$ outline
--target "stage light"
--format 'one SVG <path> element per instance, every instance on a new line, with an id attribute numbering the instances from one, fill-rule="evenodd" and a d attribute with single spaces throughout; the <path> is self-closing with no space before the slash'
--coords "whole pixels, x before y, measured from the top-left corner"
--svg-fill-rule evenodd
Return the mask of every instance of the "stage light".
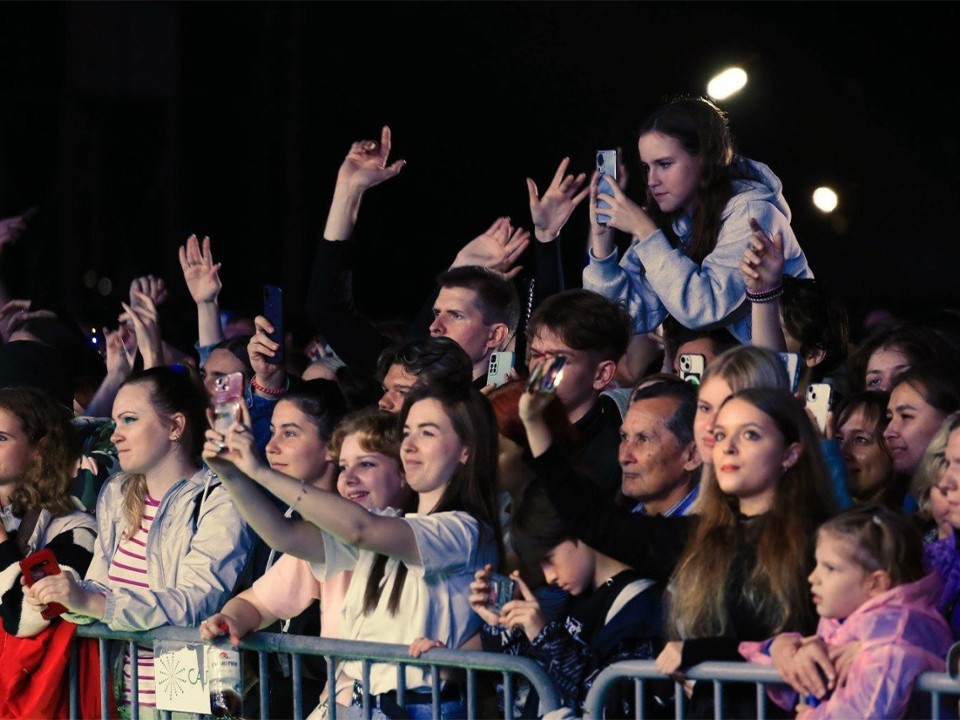
<path id="1" fill-rule="evenodd" d="M 731 67 L 723 71 L 711 79 L 707 86 L 707 93 L 709 97 L 715 100 L 723 100 L 728 98 L 744 88 L 748 79 L 747 74 L 742 68 L 736 67 Z"/>
<path id="2" fill-rule="evenodd" d="M 832 189 L 826 186 L 822 186 L 815 189 L 812 196 L 814 206 L 823 213 L 828 214 L 832 212 L 837 208 L 838 202 L 838 197 L 836 192 Z"/>

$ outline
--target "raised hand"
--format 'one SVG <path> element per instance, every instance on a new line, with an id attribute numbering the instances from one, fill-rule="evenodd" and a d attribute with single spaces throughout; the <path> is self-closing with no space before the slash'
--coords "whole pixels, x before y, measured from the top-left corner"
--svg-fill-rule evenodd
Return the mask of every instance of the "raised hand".
<path id="1" fill-rule="evenodd" d="M 380 141 L 370 140 L 362 140 L 353 143 L 339 170 L 337 184 L 344 183 L 356 190 L 364 191 L 396 176 L 406 164 L 405 160 L 397 160 L 387 166 L 391 148 L 391 130 L 387 125 L 382 128 Z"/>
<path id="2" fill-rule="evenodd" d="M 130 304 L 135 307 L 138 302 L 138 296 L 134 293 L 139 293 L 148 297 L 152 300 L 155 306 L 159 306 L 166 300 L 168 293 L 164 279 L 151 275 L 145 275 L 133 279 L 130 288 Z"/>
<path id="3" fill-rule="evenodd" d="M 268 362 L 267 358 L 274 356 L 281 346 L 267 335 L 275 330 L 273 326 L 264 316 L 257 315 L 254 320 L 256 331 L 248 343 L 247 348 L 248 356 L 255 374 L 257 384 L 268 389 L 275 389 L 280 387 L 284 380 L 284 370 L 282 365 Z"/>
<path id="4" fill-rule="evenodd" d="M 758 293 L 775 289 L 781 284 L 784 264 L 783 243 L 782 233 L 776 232 L 772 238 L 762 229 L 754 218 L 749 219 L 752 234 L 740 264 L 740 270 L 745 282 L 747 291 L 753 293 Z"/>
<path id="5" fill-rule="evenodd" d="M 0 220 L 0 254 L 7 245 L 16 242 L 20 235 L 27 227 L 26 219 L 22 215 L 18 215 Z"/>
<path id="6" fill-rule="evenodd" d="M 119 379 L 126 379 L 132 371 L 135 353 L 130 353 L 122 336 L 123 330 L 119 329 L 111 331 L 103 328 L 103 341 L 106 354 L 105 363 L 107 376 Z"/>
<path id="7" fill-rule="evenodd" d="M 203 459 L 220 478 L 228 481 L 244 476 L 255 480 L 258 473 L 264 470 L 267 466 L 260 455 L 251 429 L 249 411 L 245 403 L 241 402 L 239 416 L 226 432 L 222 434 L 212 428 L 207 430 L 205 434 L 206 440 L 201 454 Z M 208 413 L 208 418 L 213 425 L 212 413 Z"/>
<path id="8" fill-rule="evenodd" d="M 520 626 L 531 642 L 542 631 L 546 624 L 538 601 L 533 593 L 522 579 L 518 571 L 514 571 L 510 577 L 515 581 L 522 598 L 509 601 L 503 605 L 500 617 L 500 624 L 512 629 Z"/>
<path id="9" fill-rule="evenodd" d="M 522 266 L 513 266 L 530 243 L 530 232 L 522 228 L 512 228 L 509 216 L 496 219 L 488 229 L 466 244 L 458 253 L 450 268 L 471 265 L 477 265 L 493 269 L 505 274 L 509 278 L 513 278 L 522 270 Z"/>
<path id="10" fill-rule="evenodd" d="M 125 312 L 119 316 L 121 324 L 127 323 L 132 325 L 136 336 L 137 346 L 144 360 L 144 369 L 150 368 L 163 364 L 163 354 L 158 311 L 155 303 L 152 297 L 136 289 L 131 289 L 131 304 L 120 302 Z"/>
<path id="11" fill-rule="evenodd" d="M 592 238 L 610 238 L 612 243 L 611 228 L 623 231 L 640 239 L 646 238 L 658 228 L 648 213 L 639 205 L 629 198 L 618 183 L 608 176 L 607 180 L 612 192 L 603 194 L 599 189 L 600 173 L 596 170 L 592 177 L 590 187 L 590 210 Z M 609 216 L 606 226 L 599 223 L 597 218 L 598 213 Z M 611 207 L 598 209 L 599 200 L 606 202 Z"/>
<path id="12" fill-rule="evenodd" d="M 215 263 L 212 256 L 210 238 L 206 235 L 201 242 L 194 233 L 188 237 L 185 244 L 178 249 L 178 255 L 185 282 L 192 298 L 196 304 L 215 302 L 222 288 L 222 284 L 218 274 L 222 263 Z"/>
<path id="13" fill-rule="evenodd" d="M 575 208 L 590 192 L 589 187 L 584 187 L 587 175 L 582 172 L 576 176 L 565 174 L 569 163 L 569 157 L 565 157 L 560 163 L 550 184 L 543 196 L 540 196 L 537 186 L 531 178 L 526 178 L 531 216 L 535 228 L 534 233 L 539 242 L 550 242 L 555 240 Z"/>

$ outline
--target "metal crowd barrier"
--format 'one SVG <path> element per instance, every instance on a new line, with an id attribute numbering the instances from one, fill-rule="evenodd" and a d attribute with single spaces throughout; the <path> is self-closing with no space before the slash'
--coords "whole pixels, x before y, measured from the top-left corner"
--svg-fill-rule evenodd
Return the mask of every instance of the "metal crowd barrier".
<path id="1" fill-rule="evenodd" d="M 260 716 L 263 720 L 269 719 L 269 677 L 267 659 L 269 655 L 282 652 L 292 655 L 291 670 L 294 697 L 291 717 L 302 720 L 305 712 L 300 698 L 302 678 L 301 657 L 307 655 L 326 657 L 327 678 L 336 677 L 338 660 L 358 660 L 362 662 L 362 680 L 369 681 L 370 665 L 381 662 L 396 664 L 398 672 L 397 703 L 404 705 L 403 667 L 407 665 L 430 666 L 432 673 L 433 687 L 432 706 L 434 719 L 439 719 L 440 701 L 439 668 L 465 669 L 468 718 L 477 718 L 477 672 L 499 673 L 502 677 L 505 697 L 513 698 L 516 676 L 524 676 L 539 695 L 541 713 L 560 708 L 559 695 L 545 671 L 531 659 L 495 653 L 437 648 L 418 658 L 409 657 L 407 645 L 358 642 L 287 634 L 256 632 L 248 635 L 240 642 L 239 649 L 258 652 Z M 136 656 L 135 643 L 152 644 L 155 639 L 201 643 L 197 628 L 163 627 L 143 632 L 117 632 L 100 623 L 78 626 L 76 637 L 99 638 L 100 665 L 101 715 L 105 720 L 109 716 L 108 695 L 111 691 L 107 640 L 117 640 L 129 642 L 131 653 Z M 71 656 L 69 669 L 70 691 L 70 718 L 76 719 L 79 713 L 77 660 L 75 651 Z M 372 705 L 368 691 L 368 682 L 364 682 L 362 705 L 364 718 L 371 718 Z M 504 702 L 504 720 L 513 720 L 513 702 Z M 137 664 L 133 663 L 132 695 L 136 698 Z M 132 720 L 138 720 L 139 713 L 136 704 L 132 707 Z M 336 706 L 331 702 L 330 717 L 336 719 Z M 309 706 L 306 715 L 314 709 Z"/>
<path id="2" fill-rule="evenodd" d="M 718 720 L 722 718 L 723 689 L 725 683 L 752 683 L 756 685 L 756 719 L 763 720 L 767 717 L 766 685 L 783 682 L 775 668 L 744 662 L 705 662 L 686 671 L 686 678 L 703 682 L 712 682 L 714 686 L 714 717 Z M 657 669 L 653 660 L 620 661 L 607 667 L 598 674 L 588 693 L 584 707 L 584 718 L 602 718 L 606 696 L 617 681 L 626 678 L 634 680 L 634 694 L 635 716 L 638 720 L 646 717 L 645 698 L 645 680 L 662 680 L 665 676 Z M 931 694 L 931 719 L 938 720 L 944 716 L 941 706 L 942 695 L 960 696 L 960 682 L 957 678 L 957 663 L 960 658 L 960 643 L 955 643 L 948 655 L 948 673 L 925 672 L 915 682 L 914 690 Z M 686 698 L 682 684 L 674 682 L 675 701 L 674 718 L 683 718 Z M 945 717 L 955 717 L 957 712 L 951 712 Z"/>

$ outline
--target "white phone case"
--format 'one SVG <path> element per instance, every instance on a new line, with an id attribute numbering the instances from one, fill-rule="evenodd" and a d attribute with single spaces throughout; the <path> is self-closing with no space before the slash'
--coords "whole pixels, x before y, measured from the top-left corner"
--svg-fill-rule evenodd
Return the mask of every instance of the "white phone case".
<path id="1" fill-rule="evenodd" d="M 699 385 L 705 370 L 706 360 L 705 355 L 694 353 L 684 353 L 679 356 L 680 377 L 685 380 L 694 384 Z"/>
<path id="2" fill-rule="evenodd" d="M 488 365 L 487 384 L 498 387 L 506 382 L 506 375 L 510 369 L 514 368 L 515 354 L 509 351 L 499 351 L 491 354 L 490 360 Z"/>
<path id="3" fill-rule="evenodd" d="M 814 383 L 809 385 L 806 391 L 805 404 L 808 409 L 810 409 L 815 418 L 821 433 L 825 433 L 826 427 L 827 414 L 830 410 L 831 402 L 832 389 L 830 385 L 826 383 Z"/>

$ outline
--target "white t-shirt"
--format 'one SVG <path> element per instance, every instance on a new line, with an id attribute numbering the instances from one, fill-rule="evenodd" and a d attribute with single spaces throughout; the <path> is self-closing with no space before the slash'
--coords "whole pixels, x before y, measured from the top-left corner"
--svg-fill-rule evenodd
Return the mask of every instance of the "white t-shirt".
<path id="1" fill-rule="evenodd" d="M 487 563 L 497 565 L 496 546 L 492 539 L 480 539 L 480 526 L 475 518 L 462 510 L 421 515 L 411 514 L 403 518 L 413 529 L 420 555 L 421 565 L 409 564 L 396 616 L 387 609 L 399 563 L 394 557 L 387 560 L 377 607 L 367 615 L 362 614 L 363 596 L 376 554 L 343 543 L 324 531 L 324 551 L 326 560 L 322 570 L 324 578 L 344 570 L 354 570 L 344 603 L 341 639 L 371 642 L 407 644 L 420 637 L 434 638 L 454 649 L 480 629 L 480 619 L 469 605 L 469 587 L 476 571 Z M 369 692 L 375 695 L 396 689 L 397 672 L 393 665 L 380 663 L 371 666 Z M 430 688 L 430 667 L 407 666 L 406 671 L 406 687 L 411 690 Z M 361 679 L 360 661 L 344 661 L 341 678 Z M 398 511 L 388 509 L 376 514 L 396 516 Z"/>

